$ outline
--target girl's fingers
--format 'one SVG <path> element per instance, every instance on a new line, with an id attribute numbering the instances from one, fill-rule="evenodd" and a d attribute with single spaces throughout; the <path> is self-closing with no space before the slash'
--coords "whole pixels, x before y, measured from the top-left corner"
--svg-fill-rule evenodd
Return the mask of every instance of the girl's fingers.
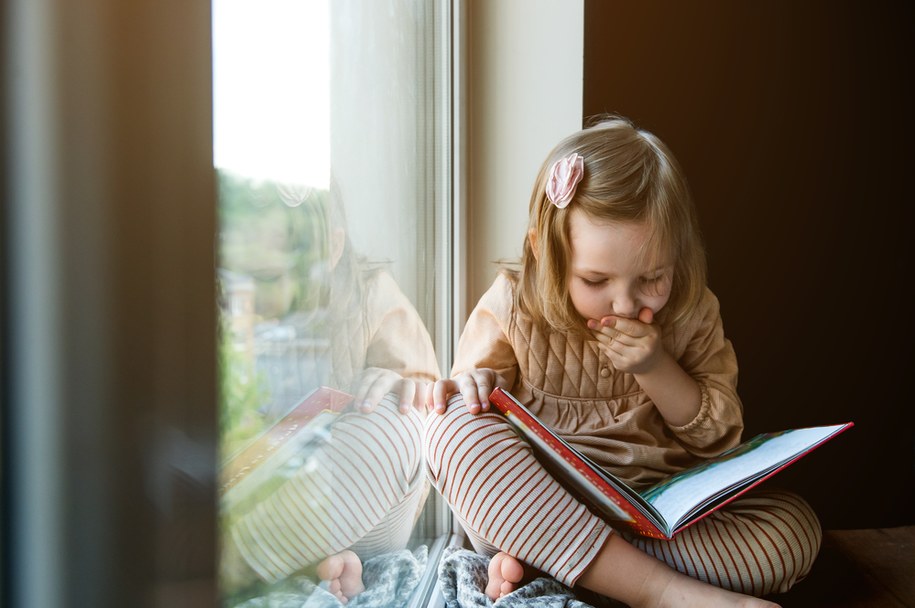
<path id="1" fill-rule="evenodd" d="M 604 351 L 605 356 L 613 360 L 614 357 L 620 354 L 618 349 L 620 348 L 619 345 L 615 344 L 614 341 L 608 338 L 608 339 L 599 342 L 599 343 Z"/>
<path id="2" fill-rule="evenodd" d="M 654 312 L 649 308 L 646 307 L 641 309 L 638 315 L 638 319 L 643 323 L 648 324 L 652 324 L 654 317 Z"/>
<path id="3" fill-rule="evenodd" d="M 458 387 L 454 380 L 450 379 L 436 381 L 432 386 L 432 405 L 435 411 L 439 413 L 444 413 L 446 409 L 446 403 L 449 396 L 458 391 Z"/>
<path id="4" fill-rule="evenodd" d="M 615 346 L 622 347 L 631 345 L 630 337 L 614 329 L 606 328 L 602 328 L 602 330 L 593 332 L 598 342 L 606 347 L 611 348 Z"/>
<path id="5" fill-rule="evenodd" d="M 604 329 L 602 328 L 614 327 L 617 317 L 613 316 L 606 316 L 599 319 L 588 319 L 586 323 L 587 327 L 592 330 L 597 331 Z"/>
<path id="6" fill-rule="evenodd" d="M 626 339 L 630 337 L 618 327 L 619 324 L 615 321 L 610 325 L 604 324 L 609 317 L 606 317 L 600 321 L 589 320 L 588 324 L 592 329 L 592 334 L 601 342 L 609 345 L 611 343 L 616 342 L 631 343 Z"/>
<path id="7" fill-rule="evenodd" d="M 637 322 L 635 323 L 630 319 L 618 318 L 611 327 L 614 329 L 610 330 L 618 334 L 626 334 L 634 336 L 638 336 L 638 329 Z"/>
<path id="8" fill-rule="evenodd" d="M 490 405 L 488 398 L 492 390 L 493 380 L 489 372 L 476 371 L 472 375 L 475 384 L 476 396 L 476 402 L 479 404 L 482 411 L 488 411 Z"/>
<path id="9" fill-rule="evenodd" d="M 354 406 L 359 410 L 364 412 L 371 411 L 374 404 L 369 403 L 368 397 L 370 392 L 370 389 L 378 374 L 376 370 L 370 368 L 363 371 L 359 378 L 352 392 L 354 397 Z"/>
<path id="10" fill-rule="evenodd" d="M 471 373 L 463 373 L 458 382 L 459 389 L 464 399 L 465 404 L 471 413 L 479 413 L 481 406 L 476 380 Z"/>
<path id="11" fill-rule="evenodd" d="M 433 395 L 433 391 L 434 387 L 439 383 L 437 382 L 432 382 L 425 385 L 425 394 L 424 396 L 426 409 L 435 410 L 435 403 Z"/>
<path id="12" fill-rule="evenodd" d="M 460 392 L 469 411 L 474 414 L 490 409 L 489 395 L 499 378 L 490 370 L 473 370 L 459 374 L 453 379 L 436 381 L 426 392 L 426 401 L 437 413 L 445 413 L 447 399 L 455 393 Z"/>
<path id="13" fill-rule="evenodd" d="M 398 391 L 400 399 L 399 404 L 399 408 L 400 412 L 405 414 L 408 413 L 413 406 L 418 392 L 415 381 L 407 379 L 403 379 L 398 383 L 399 387 L 399 391 Z"/>
<path id="14" fill-rule="evenodd" d="M 649 322 L 644 322 L 641 320 L 643 313 L 645 318 L 653 319 L 650 309 L 644 308 L 640 314 L 640 319 L 618 319 L 613 327 L 619 332 L 635 338 L 639 338 L 648 335 L 651 331 Z"/>
<path id="15" fill-rule="evenodd" d="M 363 412 L 367 413 L 373 411 L 380 402 L 387 392 L 396 388 L 397 382 L 392 375 L 393 372 L 387 373 L 381 372 L 372 376 L 370 382 L 365 388 L 360 407 Z"/>
<path id="16" fill-rule="evenodd" d="M 603 317 L 599 320 L 593 319 L 588 319 L 587 324 L 588 328 L 596 332 L 598 331 L 615 330 L 619 333 L 626 334 L 633 337 L 640 337 L 647 334 L 647 330 L 646 326 L 651 324 L 654 318 L 653 312 L 647 307 L 640 310 L 639 314 L 637 319 L 633 319 L 611 315 Z"/>
<path id="17" fill-rule="evenodd" d="M 610 338 L 606 333 L 594 331 L 593 334 L 598 343 L 604 346 L 608 345 L 610 341 Z"/>

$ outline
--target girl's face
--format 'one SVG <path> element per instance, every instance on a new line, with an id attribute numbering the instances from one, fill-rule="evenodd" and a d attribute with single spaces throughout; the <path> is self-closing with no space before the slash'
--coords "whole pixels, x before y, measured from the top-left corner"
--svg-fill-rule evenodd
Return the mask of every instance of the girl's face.
<path id="1" fill-rule="evenodd" d="M 667 303 L 670 296 L 674 266 L 673 260 L 665 259 L 658 265 L 639 261 L 638 253 L 648 237 L 647 227 L 643 223 L 594 221 L 578 209 L 574 209 L 569 219 L 570 226 L 571 257 L 568 272 L 568 289 L 574 307 L 583 318 L 598 320 L 609 315 L 636 319 L 643 308 L 649 308 L 655 315 Z"/>

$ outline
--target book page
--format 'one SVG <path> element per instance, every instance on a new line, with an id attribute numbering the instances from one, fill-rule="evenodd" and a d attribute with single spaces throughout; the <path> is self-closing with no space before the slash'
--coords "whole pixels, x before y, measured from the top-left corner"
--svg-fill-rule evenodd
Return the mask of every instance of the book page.
<path id="1" fill-rule="evenodd" d="M 661 513 L 673 529 L 678 528 L 697 506 L 720 497 L 732 488 L 747 486 L 744 482 L 761 478 L 802 455 L 842 430 L 849 425 L 829 426 L 789 430 L 775 433 L 761 434 L 714 459 L 678 474 L 642 493 L 643 497 Z"/>

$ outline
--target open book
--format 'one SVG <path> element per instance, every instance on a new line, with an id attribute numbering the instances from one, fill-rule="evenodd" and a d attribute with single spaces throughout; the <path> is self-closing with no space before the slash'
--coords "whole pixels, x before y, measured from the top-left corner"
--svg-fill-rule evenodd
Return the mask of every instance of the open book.
<path id="1" fill-rule="evenodd" d="M 338 414 L 346 408 L 353 399 L 351 395 L 328 387 L 319 387 L 310 393 L 278 421 L 226 460 L 221 469 L 220 492 L 223 508 L 230 509 L 255 496 L 257 492 L 272 483 L 278 483 L 300 467 L 317 441 L 328 435 L 328 428 Z"/>
<path id="2" fill-rule="evenodd" d="M 490 396 L 490 400 L 531 445 L 542 462 L 557 478 L 562 480 L 594 510 L 612 525 L 621 525 L 641 535 L 661 539 L 671 539 L 680 531 L 729 502 L 852 426 L 851 422 L 837 425 L 797 429 L 761 434 L 722 454 L 676 474 L 646 490 L 637 492 L 582 454 L 546 426 L 512 395 L 497 387 Z"/>

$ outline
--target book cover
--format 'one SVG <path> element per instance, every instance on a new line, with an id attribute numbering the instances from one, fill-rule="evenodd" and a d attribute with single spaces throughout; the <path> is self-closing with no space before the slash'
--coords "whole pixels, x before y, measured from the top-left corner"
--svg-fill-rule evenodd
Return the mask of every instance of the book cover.
<path id="1" fill-rule="evenodd" d="M 490 400 L 522 436 L 529 442 L 544 465 L 611 525 L 624 527 L 643 536 L 669 540 L 680 531 L 723 506 L 851 427 L 852 423 L 797 429 L 761 434 L 722 454 L 676 474 L 640 493 L 627 486 L 625 482 L 605 470 L 585 456 L 545 425 L 511 394 L 497 387 L 490 396 Z"/>
<path id="2" fill-rule="evenodd" d="M 344 392 L 322 386 L 311 392 L 279 420 L 237 452 L 228 458 L 221 469 L 220 492 L 225 507 L 230 507 L 242 501 L 281 469 L 301 455 L 310 441 L 323 434 L 334 418 L 350 404 L 352 396 Z"/>

